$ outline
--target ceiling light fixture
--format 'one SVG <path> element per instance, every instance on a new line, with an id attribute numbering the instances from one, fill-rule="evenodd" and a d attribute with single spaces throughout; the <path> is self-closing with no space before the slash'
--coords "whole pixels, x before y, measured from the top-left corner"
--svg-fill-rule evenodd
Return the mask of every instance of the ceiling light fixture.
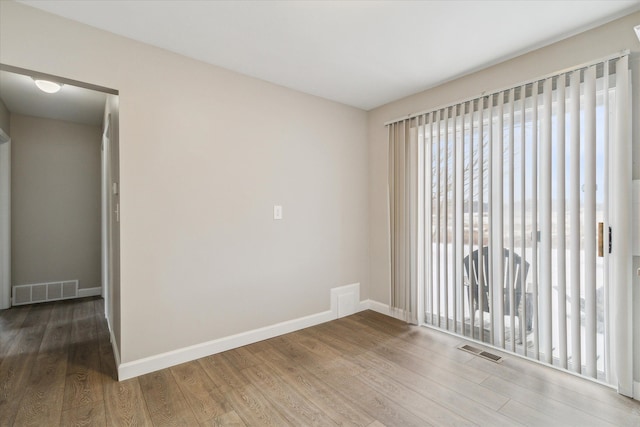
<path id="1" fill-rule="evenodd" d="M 634 27 L 635 32 L 640 42 L 640 25 L 638 25 Z"/>
<path id="2" fill-rule="evenodd" d="M 57 92 L 61 89 L 62 85 L 63 84 L 56 83 L 51 81 L 38 79 L 34 79 L 35 83 L 35 84 L 38 88 L 44 92 L 52 94 Z"/>

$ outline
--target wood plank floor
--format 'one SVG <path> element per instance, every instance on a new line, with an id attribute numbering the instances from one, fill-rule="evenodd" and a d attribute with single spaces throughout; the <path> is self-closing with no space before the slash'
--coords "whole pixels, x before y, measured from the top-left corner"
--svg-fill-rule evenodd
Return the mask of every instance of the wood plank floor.
<path id="1" fill-rule="evenodd" d="M 519 426 L 640 426 L 640 403 L 621 396 L 606 387 L 505 354 L 503 363 L 497 364 L 457 349 L 463 340 L 432 330 L 411 326 L 371 311 L 364 312 L 314 327 L 121 382 L 115 381 L 115 368 L 101 298 L 91 298 L 14 308 L 0 312 L 0 426 L 135 426 L 335 426 Z"/>

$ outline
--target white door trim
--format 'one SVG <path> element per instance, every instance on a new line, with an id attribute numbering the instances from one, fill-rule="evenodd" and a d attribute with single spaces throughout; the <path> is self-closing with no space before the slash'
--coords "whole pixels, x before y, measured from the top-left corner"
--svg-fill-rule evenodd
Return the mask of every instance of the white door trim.
<path id="1" fill-rule="evenodd" d="M 111 227 L 110 217 L 111 207 L 111 196 L 110 192 L 111 182 L 111 155 L 109 134 L 110 130 L 111 115 L 109 113 L 106 117 L 102 138 L 101 161 L 101 266 L 102 288 L 101 294 L 105 302 L 105 316 L 110 322 L 111 304 L 111 247 L 110 243 Z"/>
<path id="2" fill-rule="evenodd" d="M 0 128 L 0 309 L 5 309 L 11 307 L 11 232 L 10 234 L 11 214 L 11 140 L 4 130 Z"/>

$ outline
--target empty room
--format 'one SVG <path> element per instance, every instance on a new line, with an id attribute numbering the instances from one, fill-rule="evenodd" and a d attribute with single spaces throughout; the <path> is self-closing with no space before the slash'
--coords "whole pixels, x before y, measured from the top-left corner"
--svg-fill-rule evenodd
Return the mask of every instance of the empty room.
<path id="1" fill-rule="evenodd" d="M 148 425 L 153 426 L 640 426 L 640 0 L 530 1 L 144 1 L 0 0 L 0 426 Z"/>

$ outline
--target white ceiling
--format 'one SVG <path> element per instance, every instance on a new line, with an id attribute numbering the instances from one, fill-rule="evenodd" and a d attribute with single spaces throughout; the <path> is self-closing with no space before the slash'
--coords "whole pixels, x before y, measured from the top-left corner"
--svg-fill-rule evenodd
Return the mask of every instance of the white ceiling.
<path id="1" fill-rule="evenodd" d="M 29 76 L 0 70 L 0 96 L 11 113 L 61 120 L 84 124 L 100 126 L 103 120 L 106 98 L 107 94 L 70 85 L 63 85 L 60 91 L 54 94 L 50 94 L 43 92 L 36 87 L 33 79 Z"/>
<path id="2" fill-rule="evenodd" d="M 640 9 L 640 0 L 534 1 L 263 1 L 110 1 L 26 0 L 20 2 L 99 28 L 280 85 L 368 110 L 567 37 Z"/>

